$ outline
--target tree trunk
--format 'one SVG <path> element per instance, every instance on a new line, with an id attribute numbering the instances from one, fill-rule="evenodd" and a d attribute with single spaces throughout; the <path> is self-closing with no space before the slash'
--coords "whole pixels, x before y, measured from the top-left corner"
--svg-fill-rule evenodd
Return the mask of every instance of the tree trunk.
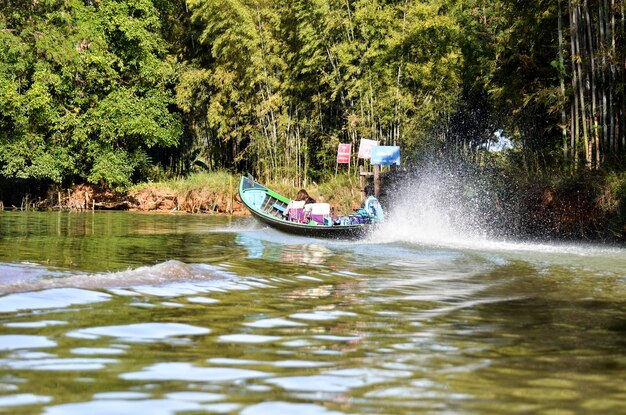
<path id="1" fill-rule="evenodd" d="M 572 26 L 574 49 L 574 54 L 573 59 L 575 60 L 576 68 L 576 81 L 575 92 L 577 92 L 579 96 L 579 105 L 580 121 L 582 126 L 583 142 L 585 157 L 585 165 L 587 169 L 591 168 L 592 159 L 591 154 L 591 146 L 589 140 L 587 115 L 586 113 L 585 86 L 583 80 L 584 74 L 582 64 L 582 55 L 580 35 L 581 31 L 579 26 L 581 14 L 580 5 L 576 5 L 572 12 Z"/>
<path id="2" fill-rule="evenodd" d="M 586 74 L 587 84 L 589 89 L 591 105 L 590 121 L 592 124 L 593 137 L 592 135 L 592 144 L 589 150 L 589 154 L 593 167 L 600 168 L 600 147 L 598 130 L 599 128 L 598 124 L 597 97 L 597 69 L 595 59 L 595 52 L 594 37 L 592 32 L 593 26 L 593 22 L 589 11 L 588 0 L 583 1 L 584 20 L 586 28 L 586 40 L 585 45 L 588 55 L 589 68 Z M 593 157 L 595 152 L 595 158 Z"/>
<path id="3" fill-rule="evenodd" d="M 566 98 L 564 75 L 564 64 L 563 45 L 562 22 L 562 9 L 561 0 L 558 0 L 558 44 L 559 66 L 559 76 L 561 96 L 562 100 L 561 117 L 561 125 L 563 145 L 563 162 L 566 167 L 568 163 L 568 148 L 567 127 L 566 110 L 565 106 Z"/>
<path id="4" fill-rule="evenodd" d="M 601 117 L 603 154 L 606 156 L 610 151 L 610 147 L 608 141 L 608 119 L 607 104 L 608 106 L 607 91 L 608 86 L 607 79 L 607 62 L 606 58 L 608 47 L 607 43 L 608 25 L 607 0 L 600 0 L 599 5 L 598 19 L 599 23 L 599 43 L 601 50 L 601 76 L 600 83 L 601 89 L 599 98 L 601 99 Z"/>
<path id="5" fill-rule="evenodd" d="M 618 116 L 619 112 L 616 108 L 617 104 L 616 88 L 617 76 L 616 58 L 619 54 L 617 45 L 616 18 L 617 10 L 615 0 L 610 0 L 609 12 L 608 31 L 607 37 L 610 44 L 608 45 L 610 58 L 608 61 L 608 108 L 608 116 L 609 144 L 611 148 L 612 156 L 614 162 L 619 159 L 618 128 Z"/>
<path id="6" fill-rule="evenodd" d="M 619 123 L 618 131 L 618 140 L 620 144 L 621 148 L 619 150 L 621 159 L 623 160 L 624 154 L 622 154 L 626 148 L 626 135 L 624 129 L 624 117 L 626 117 L 626 99 L 624 99 L 624 94 L 622 91 L 620 107 L 617 119 Z M 626 17 L 624 14 L 624 0 L 620 0 L 620 10 L 622 18 L 622 37 L 626 32 Z M 626 85 L 626 71 L 623 66 L 620 66 L 619 71 L 620 69 L 622 81 L 622 85 Z M 622 47 L 620 51 L 619 59 L 623 62 L 626 58 L 623 54 L 624 54 L 624 46 L 622 42 Z"/>

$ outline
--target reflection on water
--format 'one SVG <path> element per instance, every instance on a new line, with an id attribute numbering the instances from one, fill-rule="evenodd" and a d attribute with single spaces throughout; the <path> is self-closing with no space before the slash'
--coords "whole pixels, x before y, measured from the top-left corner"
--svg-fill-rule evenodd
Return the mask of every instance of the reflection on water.
<path id="1" fill-rule="evenodd" d="M 64 289 L 52 289 L 43 291 L 39 291 L 11 294 L 0 297 L 0 312 L 4 313 L 9 312 L 14 312 L 19 310 L 38 309 L 60 309 L 75 305 L 86 304 L 107 301 L 112 297 L 109 294 L 98 292 L 72 288 Z M 28 290 L 32 285 L 32 289 L 38 289 L 38 282 L 34 282 L 30 284 L 24 284 L 23 290 Z"/>
<path id="2" fill-rule="evenodd" d="M 114 337 L 132 342 L 141 341 L 149 341 L 164 340 L 173 336 L 208 334 L 210 330 L 205 328 L 201 328 L 179 323 L 139 323 L 135 324 L 117 326 L 93 327 L 78 330 L 67 333 L 67 336 L 82 339 L 97 339 L 101 337 Z"/>
<path id="3" fill-rule="evenodd" d="M 332 251 L 323 245 L 321 240 L 318 244 L 278 244 L 260 239 L 254 232 L 243 232 L 238 234 L 235 239 L 236 243 L 244 248 L 248 251 L 248 258 L 257 259 L 263 259 L 274 262 L 282 262 L 305 265 L 319 265 L 332 256 Z"/>
<path id="4" fill-rule="evenodd" d="M 492 241 L 463 245 L 456 241 L 429 243 L 413 234 L 379 234 L 360 242 L 325 241 L 285 235 L 259 227 L 249 220 L 202 216 L 141 215 L 124 213 L 48 214 L 7 212 L 0 215 L 0 412 L 20 414 L 118 414 L 237 413 L 247 415 L 277 414 L 534 413 L 626 413 L 624 299 L 626 295 L 626 251 L 616 248 L 500 243 Z"/>

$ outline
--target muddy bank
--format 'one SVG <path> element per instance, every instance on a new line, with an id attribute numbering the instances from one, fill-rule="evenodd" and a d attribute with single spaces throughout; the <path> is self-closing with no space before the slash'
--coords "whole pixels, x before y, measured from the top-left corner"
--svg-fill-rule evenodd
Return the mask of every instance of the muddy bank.
<path id="1" fill-rule="evenodd" d="M 525 230 L 527 234 L 540 236 L 544 235 L 562 239 L 578 239 L 616 241 L 626 241 L 626 198 L 605 178 L 588 175 L 583 177 L 567 178 L 552 184 L 527 184 L 522 188 L 526 197 L 518 199 L 521 211 L 525 218 Z"/>
<path id="2" fill-rule="evenodd" d="M 154 187 L 144 187 L 137 190 L 133 190 L 126 196 L 126 200 L 130 201 L 132 205 L 128 210 L 145 211 L 177 211 L 191 213 L 204 213 L 225 214 L 242 215 L 247 213 L 247 211 L 239 198 L 238 194 L 225 194 L 204 188 L 190 190 L 181 194 L 169 189 Z"/>
<path id="3" fill-rule="evenodd" d="M 206 189 L 195 189 L 181 194 L 170 189 L 145 186 L 139 189 L 134 189 L 126 193 L 122 193 L 87 184 L 81 184 L 69 189 L 61 191 L 49 191 L 46 197 L 32 198 L 24 197 L 20 205 L 1 206 L 7 209 L 36 210 L 68 210 L 73 211 L 96 210 L 120 210 L 150 212 L 177 212 L 243 215 L 247 213 L 237 194 L 224 194 Z"/>

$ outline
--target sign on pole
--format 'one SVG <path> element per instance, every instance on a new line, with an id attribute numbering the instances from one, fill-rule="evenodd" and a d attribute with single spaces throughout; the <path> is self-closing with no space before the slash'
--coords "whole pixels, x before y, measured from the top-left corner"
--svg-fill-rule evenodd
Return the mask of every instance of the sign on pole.
<path id="1" fill-rule="evenodd" d="M 350 162 L 351 144 L 339 144 L 338 148 L 337 159 L 337 163 L 349 164 Z"/>
<path id="2" fill-rule="evenodd" d="M 370 161 L 372 165 L 389 165 L 393 164 L 400 165 L 400 146 L 376 146 L 371 148 L 371 159 Z"/>
<path id="3" fill-rule="evenodd" d="M 370 159 L 371 155 L 371 151 L 372 147 L 377 146 L 379 145 L 379 141 L 367 139 L 361 139 L 360 142 L 358 154 L 358 158 L 365 159 Z"/>

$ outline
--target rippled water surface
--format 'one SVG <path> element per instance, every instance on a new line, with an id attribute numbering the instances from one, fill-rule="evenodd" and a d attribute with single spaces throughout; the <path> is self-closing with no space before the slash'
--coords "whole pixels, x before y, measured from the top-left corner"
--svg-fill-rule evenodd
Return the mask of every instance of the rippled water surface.
<path id="1" fill-rule="evenodd" d="M 626 251 L 619 247 L 554 244 L 529 244 L 473 238 L 424 238 L 420 227 L 392 221 L 365 241 L 345 242 L 292 237 L 258 225 L 250 218 L 118 213 L 28 213 L 0 212 L 0 412 L 15 414 L 186 414 L 217 413 L 250 415 L 273 414 L 379 414 L 626 413 Z"/>

